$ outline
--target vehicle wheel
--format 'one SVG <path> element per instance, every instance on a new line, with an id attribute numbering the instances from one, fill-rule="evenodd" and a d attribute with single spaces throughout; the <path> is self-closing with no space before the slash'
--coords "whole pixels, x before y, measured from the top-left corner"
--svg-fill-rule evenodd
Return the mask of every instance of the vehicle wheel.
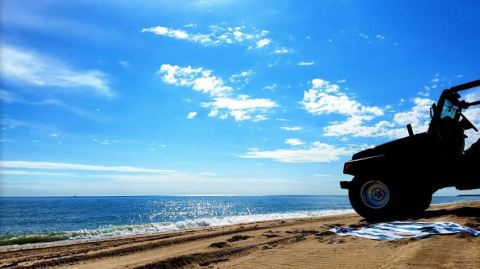
<path id="1" fill-rule="evenodd" d="M 423 191 L 416 194 L 415 194 L 413 199 L 411 199 L 409 205 L 408 204 L 409 209 L 406 213 L 409 215 L 420 215 L 430 206 L 432 199 L 432 193 L 428 191 Z"/>
<path id="2" fill-rule="evenodd" d="M 352 207 L 358 214 L 367 219 L 384 219 L 389 218 L 396 213 L 399 213 L 397 200 L 400 195 L 398 189 L 391 183 L 381 179 L 367 179 L 356 177 L 352 181 L 351 187 L 349 189 L 349 197 Z"/>
<path id="3" fill-rule="evenodd" d="M 427 192 L 420 197 L 419 198 L 419 203 L 418 208 L 421 212 L 419 213 L 422 213 L 429 208 L 430 205 L 432 201 L 432 194 Z"/>

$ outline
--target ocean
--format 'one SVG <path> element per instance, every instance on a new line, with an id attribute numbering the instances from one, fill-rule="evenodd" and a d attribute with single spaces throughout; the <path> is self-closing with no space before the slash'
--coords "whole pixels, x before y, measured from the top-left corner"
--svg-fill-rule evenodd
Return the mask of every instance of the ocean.
<path id="1" fill-rule="evenodd" d="M 7 245 L 58 241 L 67 240 L 79 240 L 116 237 L 128 235 L 134 235 L 218 226 L 267 220 L 309 217 L 353 212 L 346 196 L 111 196 L 103 197 L 0 197 L 0 245 Z M 479 200 L 479 197 L 433 197 L 433 204 Z"/>

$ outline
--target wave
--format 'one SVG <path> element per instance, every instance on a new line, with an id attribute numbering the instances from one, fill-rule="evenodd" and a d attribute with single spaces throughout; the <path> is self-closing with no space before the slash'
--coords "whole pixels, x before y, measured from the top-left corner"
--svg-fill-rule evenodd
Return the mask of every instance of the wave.
<path id="1" fill-rule="evenodd" d="M 0 236 L 0 246 L 13 245 L 31 244 L 36 243 L 45 243 L 66 240 L 70 239 L 68 233 L 62 233 L 61 232 L 57 233 L 33 234 L 26 235 L 14 236 Z"/>
<path id="2" fill-rule="evenodd" d="M 122 237 L 134 235 L 140 235 L 169 232 L 222 226 L 263 221 L 287 219 L 315 217 L 348 213 L 353 213 L 352 209 L 342 209 L 339 210 L 304 211 L 300 212 L 245 215 L 222 217 L 202 218 L 172 222 L 163 222 L 134 225 L 120 225 L 96 229 L 90 229 L 62 232 L 56 232 L 37 234 L 0 236 L 0 246 L 11 245 L 15 245 L 52 242 L 57 241 L 70 241 L 87 240 L 111 238 Z"/>

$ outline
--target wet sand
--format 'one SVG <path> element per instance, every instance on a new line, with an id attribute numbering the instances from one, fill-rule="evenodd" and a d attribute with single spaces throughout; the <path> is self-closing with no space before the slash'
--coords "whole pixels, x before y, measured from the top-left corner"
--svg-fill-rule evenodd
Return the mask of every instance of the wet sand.
<path id="1" fill-rule="evenodd" d="M 346 226 L 355 227 L 369 225 L 355 213 L 325 217 L 270 221 L 211 228 L 200 230 L 119 238 L 75 243 L 67 242 L 39 245 L 4 247 L 0 248 L 0 268 L 39 268 L 43 267 L 74 268 L 272 268 L 463 268 L 480 268 L 480 238 L 462 234 L 435 236 L 419 240 L 409 239 L 391 242 L 370 240 L 352 237 L 341 237 L 327 231 L 333 226 Z M 450 221 L 480 230 L 480 201 L 433 206 L 423 215 L 415 220 L 422 221 Z"/>

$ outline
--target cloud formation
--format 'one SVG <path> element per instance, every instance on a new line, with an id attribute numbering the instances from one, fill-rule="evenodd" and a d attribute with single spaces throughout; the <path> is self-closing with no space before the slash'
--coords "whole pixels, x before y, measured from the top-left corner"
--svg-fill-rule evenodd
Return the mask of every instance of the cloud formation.
<path id="1" fill-rule="evenodd" d="M 312 61 L 300 61 L 302 62 L 298 62 L 297 65 L 300 66 L 309 66 L 314 65 L 314 62 Z"/>
<path id="2" fill-rule="evenodd" d="M 264 39 L 259 40 L 256 45 L 256 48 L 262 48 L 270 44 L 271 42 L 271 40 L 267 38 L 262 38 Z"/>
<path id="3" fill-rule="evenodd" d="M 348 96 L 344 93 L 340 91 L 340 87 L 336 84 L 320 79 L 312 79 L 312 88 L 305 92 L 304 93 L 303 101 L 301 103 L 306 111 L 312 114 L 317 115 L 334 113 L 349 116 L 361 115 L 364 116 L 381 116 L 385 113 L 382 108 L 374 106 L 366 106 Z"/>
<path id="4" fill-rule="evenodd" d="M 293 51 L 294 50 L 290 49 L 284 47 L 281 47 L 274 49 L 272 53 L 275 54 L 286 54 L 293 53 Z"/>
<path id="5" fill-rule="evenodd" d="M 78 91 L 91 91 L 98 95 L 109 97 L 113 97 L 114 93 L 111 89 L 104 73 L 97 70 L 77 70 L 69 66 L 65 63 L 59 60 L 44 55 L 8 45 L 2 45 L 0 48 L 0 54 L 2 57 L 1 72 L 3 78 L 12 82 L 32 85 L 40 87 L 53 87 L 74 89 Z"/>
<path id="6" fill-rule="evenodd" d="M 245 85 L 249 83 L 250 81 L 250 77 L 252 76 L 253 72 L 252 70 L 246 70 L 234 75 L 230 76 L 229 81 L 232 83 L 242 84 Z"/>
<path id="7" fill-rule="evenodd" d="M 326 163 L 339 160 L 341 156 L 351 155 L 357 149 L 340 147 L 315 141 L 307 147 L 299 149 L 279 149 L 263 151 L 257 150 L 252 150 L 239 157 L 243 158 L 262 159 L 272 159 L 279 162 L 288 163 Z"/>
<path id="8" fill-rule="evenodd" d="M 302 145 L 305 143 L 301 140 L 296 138 L 289 138 L 285 140 L 285 143 L 290 145 L 293 146 L 297 146 Z"/>
<path id="9" fill-rule="evenodd" d="M 464 111 L 463 114 L 478 128 L 476 129 L 480 129 L 480 107 L 473 107 Z M 476 132 L 473 130 L 468 130 L 466 133 L 467 136 L 466 141 L 466 148 L 469 148 L 468 147 L 479 139 L 480 139 L 480 132 Z M 469 100 L 471 101 L 478 100 L 480 99 L 472 99 L 474 100 Z"/>
<path id="10" fill-rule="evenodd" d="M 405 137 L 407 134 L 406 125 L 411 124 L 415 133 L 427 131 L 430 120 L 429 114 L 429 110 L 434 101 L 428 98 L 415 97 L 413 101 L 413 107 L 406 111 L 398 112 L 388 116 L 390 117 L 371 124 L 371 117 L 359 115 L 350 116 L 347 120 L 340 122 L 334 122 L 324 128 L 324 135 L 329 136 L 341 136 L 364 137 L 381 137 L 396 138 Z"/>
<path id="11" fill-rule="evenodd" d="M 268 109 L 273 108 L 277 106 L 275 102 L 269 99 L 252 99 L 247 95 L 239 95 L 235 98 L 223 97 L 215 98 L 213 102 L 203 103 L 201 107 L 210 108 L 211 110 L 208 116 L 214 117 L 218 117 L 222 119 L 232 116 L 236 121 L 251 120 L 255 121 L 259 121 L 267 119 L 263 113 Z"/>
<path id="12" fill-rule="evenodd" d="M 273 84 L 265 86 L 266 87 L 263 87 L 264 90 L 273 91 L 271 92 L 275 91 L 275 89 L 279 86 L 275 83 L 273 83 Z"/>
<path id="13" fill-rule="evenodd" d="M 302 130 L 302 127 L 296 126 L 288 127 L 290 126 L 282 126 L 284 127 L 280 127 L 280 129 L 290 131 L 298 131 Z"/>
<path id="14" fill-rule="evenodd" d="M 224 96 L 228 93 L 233 90 L 232 87 L 226 86 L 221 78 L 214 76 L 212 70 L 207 70 L 201 67 L 197 68 L 192 68 L 191 66 L 183 67 L 177 66 L 179 65 L 162 64 L 157 74 L 161 75 L 162 79 L 165 83 L 177 86 L 184 86 L 191 87 L 193 90 L 208 94 L 211 96 Z"/>
<path id="15" fill-rule="evenodd" d="M 312 88 L 305 92 L 302 104 L 308 112 L 315 115 L 336 114 L 346 116 L 345 120 L 331 122 L 323 128 L 323 135 L 337 137 L 380 137 L 397 138 L 406 136 L 407 132 L 405 126 L 411 124 L 415 132 L 425 132 L 428 128 L 430 120 L 429 113 L 430 108 L 434 100 L 424 97 L 416 97 L 412 99 L 413 106 L 408 110 L 392 113 L 390 112 L 386 115 L 388 111 L 387 107 L 383 108 L 375 106 L 367 106 L 348 96 L 342 92 L 339 85 L 320 79 L 314 79 L 312 82 Z"/>
<path id="16" fill-rule="evenodd" d="M 163 36 L 180 40 L 185 40 L 207 46 L 212 46 L 227 45 L 237 43 L 248 43 L 251 47 L 254 43 L 256 48 L 261 48 L 269 44 L 271 40 L 265 37 L 269 32 L 265 30 L 248 29 L 244 26 L 228 27 L 223 27 L 215 25 L 210 25 L 208 33 L 192 33 L 185 30 L 169 28 L 164 26 L 156 26 L 142 29 L 142 33 L 148 32 L 156 35 Z"/>
<path id="17" fill-rule="evenodd" d="M 187 115 L 187 119 L 192 119 L 196 117 L 197 116 L 197 112 L 189 112 Z"/>
<path id="18" fill-rule="evenodd" d="M 225 85 L 222 79 L 213 75 L 213 71 L 205 69 L 201 67 L 197 68 L 193 68 L 190 66 L 184 67 L 180 67 L 176 65 L 163 64 L 157 73 L 161 76 L 163 81 L 167 84 L 178 86 L 184 86 L 189 87 L 196 91 L 206 94 L 212 97 L 212 101 L 202 103 L 201 107 L 210 109 L 209 116 L 224 119 L 232 117 L 237 121 L 251 120 L 255 121 L 259 121 L 267 119 L 265 112 L 269 109 L 273 108 L 277 106 L 275 102 L 269 99 L 255 99 L 251 98 L 247 95 L 240 95 L 234 96 L 232 87 Z M 241 76 L 243 77 L 248 76 L 248 72 Z"/>
<path id="19" fill-rule="evenodd" d="M 62 163 L 56 162 L 43 162 L 21 161 L 0 161 L 0 166 L 4 168 L 17 168 L 30 169 L 53 170 L 75 170 L 105 172 L 103 171 L 116 172 L 130 172 L 153 173 L 172 173 L 177 171 L 171 170 L 147 169 L 135 167 L 127 166 L 105 166 L 85 164 Z"/>

